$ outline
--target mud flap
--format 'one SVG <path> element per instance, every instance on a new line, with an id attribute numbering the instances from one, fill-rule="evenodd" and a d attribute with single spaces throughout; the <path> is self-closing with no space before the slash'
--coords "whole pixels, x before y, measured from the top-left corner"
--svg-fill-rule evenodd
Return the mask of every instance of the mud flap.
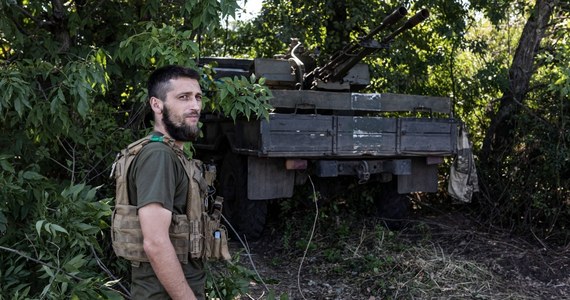
<path id="1" fill-rule="evenodd" d="M 427 164 L 427 158 L 414 158 L 412 160 L 411 175 L 398 175 L 397 178 L 398 183 L 397 186 L 397 190 L 399 194 L 405 194 L 415 192 L 437 192 L 438 184 L 438 173 L 437 164 Z"/>

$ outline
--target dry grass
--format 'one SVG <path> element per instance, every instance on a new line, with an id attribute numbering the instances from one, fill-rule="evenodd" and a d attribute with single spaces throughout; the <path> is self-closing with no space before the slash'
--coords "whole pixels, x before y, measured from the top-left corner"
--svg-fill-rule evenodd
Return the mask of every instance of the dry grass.
<path id="1" fill-rule="evenodd" d="M 287 232 L 276 231 L 252 246 L 252 253 L 257 269 L 266 282 L 272 282 L 266 286 L 283 299 L 511 299 L 570 299 L 570 249 L 544 249 L 518 238 L 511 237 L 508 233 L 477 231 L 470 222 L 465 222 L 465 216 L 455 213 L 429 218 L 419 217 L 405 230 L 398 232 L 389 231 L 375 221 L 345 218 L 331 222 L 320 222 L 298 278 L 297 272 L 305 249 L 304 239 L 310 228 L 294 228 Z M 268 292 L 253 282 L 250 292 L 241 299 L 267 299 Z M 247 266 L 246 260 L 242 259 L 243 264 Z"/>
<path id="2" fill-rule="evenodd" d="M 396 298 L 402 297 L 412 299 L 469 299 L 473 298 L 482 299 L 523 299 L 522 295 L 502 285 L 500 280 L 483 264 L 471 261 L 445 252 L 438 244 L 421 246 L 415 246 L 404 252 L 398 264 L 405 267 L 392 274 L 398 283 L 391 294 Z M 400 283 L 401 278 L 407 280 Z"/>

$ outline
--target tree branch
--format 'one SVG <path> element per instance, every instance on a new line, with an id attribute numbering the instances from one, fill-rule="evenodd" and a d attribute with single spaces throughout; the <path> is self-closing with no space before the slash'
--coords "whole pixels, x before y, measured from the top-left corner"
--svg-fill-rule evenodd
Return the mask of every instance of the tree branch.
<path id="1" fill-rule="evenodd" d="M 0 250 L 4 250 L 18 255 L 34 262 L 38 263 L 42 265 L 58 271 L 64 273 L 74 279 L 78 281 L 82 281 L 83 279 L 72 274 L 68 273 L 64 270 L 58 267 L 53 266 L 50 264 L 34 258 L 27 255 L 17 250 L 1 246 L 0 245 Z"/>

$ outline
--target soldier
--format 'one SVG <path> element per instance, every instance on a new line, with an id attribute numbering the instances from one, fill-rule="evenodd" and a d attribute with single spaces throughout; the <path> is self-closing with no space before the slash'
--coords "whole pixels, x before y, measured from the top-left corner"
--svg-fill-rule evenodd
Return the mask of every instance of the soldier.
<path id="1" fill-rule="evenodd" d="M 180 262 L 176 255 L 175 248 L 169 236 L 173 215 L 182 215 L 186 213 L 187 199 L 189 195 L 189 181 L 183 165 L 172 148 L 164 143 L 149 143 L 138 153 L 129 169 L 127 184 L 130 204 L 137 207 L 143 241 L 143 248 L 149 261 L 133 264 L 132 275 L 131 295 L 133 299 L 204 299 L 205 272 L 202 258 L 190 258 L 186 264 Z M 148 81 L 148 96 L 154 119 L 153 136 L 161 136 L 172 139 L 175 147 L 182 149 L 184 142 L 193 141 L 199 136 L 198 124 L 202 102 L 202 93 L 199 83 L 199 73 L 194 70 L 178 66 L 165 66 L 152 73 Z"/>

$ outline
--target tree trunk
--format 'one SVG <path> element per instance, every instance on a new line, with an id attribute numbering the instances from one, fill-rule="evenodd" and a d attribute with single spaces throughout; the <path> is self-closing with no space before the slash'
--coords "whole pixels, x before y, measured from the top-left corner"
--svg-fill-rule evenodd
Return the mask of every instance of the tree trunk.
<path id="1" fill-rule="evenodd" d="M 52 0 L 53 14 L 54 25 L 53 32 L 57 40 L 60 44 L 59 53 L 65 53 L 69 51 L 71 44 L 71 36 L 69 30 L 68 18 L 65 6 L 60 0 Z"/>
<path id="2" fill-rule="evenodd" d="M 530 80 L 534 72 L 534 60 L 539 48 L 540 43 L 545 34 L 546 29 L 554 8 L 559 2 L 559 0 L 537 0 L 533 11 L 529 17 L 521 35 L 509 72 L 509 89 L 503 92 L 503 96 L 499 100 L 499 108 L 491 117 L 491 122 L 484 138 L 481 157 L 488 163 L 501 159 L 500 153 L 511 147 L 514 141 L 514 118 L 519 112 L 522 104 L 524 106 L 524 99 L 529 87 Z"/>
<path id="3" fill-rule="evenodd" d="M 342 0 L 343 1 L 327 1 L 326 5 L 331 7 L 330 10 L 332 12 L 325 21 L 326 33 L 326 39 L 325 43 L 329 49 L 326 49 L 329 55 L 338 51 L 342 49 L 343 46 L 350 42 L 349 36 L 350 32 L 350 28 L 346 28 L 347 12 L 346 1 Z"/>

